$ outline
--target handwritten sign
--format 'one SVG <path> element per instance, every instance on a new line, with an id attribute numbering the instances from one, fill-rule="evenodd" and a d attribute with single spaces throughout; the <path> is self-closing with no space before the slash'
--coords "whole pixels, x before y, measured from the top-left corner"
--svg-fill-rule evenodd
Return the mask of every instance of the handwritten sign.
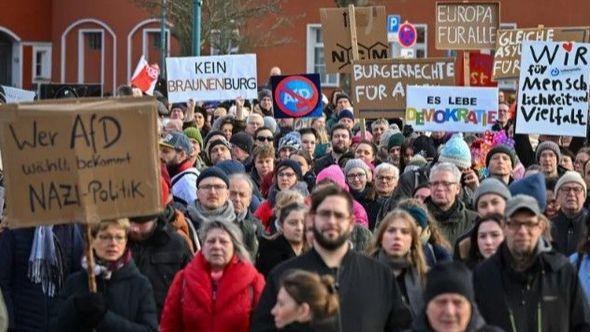
<path id="1" fill-rule="evenodd" d="M 588 94 L 590 79 L 590 44 L 585 43 L 559 42 L 525 41 L 522 45 L 521 67 L 518 94 L 516 133 L 561 135 L 586 137 L 588 113 Z"/>
<path id="2" fill-rule="evenodd" d="M 485 54 L 477 52 L 469 52 L 469 72 L 470 86 L 494 87 L 497 86 L 497 82 L 492 81 L 493 56 L 489 54 Z"/>
<path id="3" fill-rule="evenodd" d="M 368 60 L 353 63 L 352 84 L 352 89 L 355 106 L 355 111 L 359 112 L 359 117 L 370 118 L 376 118 L 396 116 L 403 116 L 406 105 L 406 85 L 455 85 L 455 66 L 453 58 L 429 58 L 427 59 L 402 59 Z"/>
<path id="4" fill-rule="evenodd" d="M 590 34 L 590 27 L 564 27 L 560 28 L 544 28 L 522 29 L 501 29 L 497 31 L 497 37 L 494 57 L 493 76 L 493 80 L 508 79 L 518 79 L 520 72 L 521 45 L 523 41 L 561 41 L 588 42 Z"/>
<path id="5" fill-rule="evenodd" d="M 494 49 L 496 42 L 496 32 L 499 26 L 500 15 L 499 17 L 500 7 L 499 2 L 477 2 L 471 3 L 449 2 L 437 2 L 436 7 L 436 33 L 435 48 L 443 50 L 461 50 Z"/>
<path id="6" fill-rule="evenodd" d="M 416 131 L 439 131 L 462 132 L 484 132 L 491 129 L 497 118 L 498 88 L 480 87 L 475 88 L 471 87 L 441 86 L 437 87 L 421 86 L 408 86 L 406 117 L 406 123 L 413 126 Z"/>
<path id="7" fill-rule="evenodd" d="M 9 104 L 0 107 L 0 148 L 4 156 L 4 168 L 6 179 L 7 220 L 9 227 L 25 227 L 49 224 L 84 222 L 94 223 L 104 219 L 153 214 L 161 209 L 160 199 L 159 162 L 156 129 L 156 102 L 151 98 L 117 98 L 108 100 L 102 99 L 47 101 L 37 103 Z"/>
<path id="8" fill-rule="evenodd" d="M 324 48 L 324 55 L 327 73 L 351 73 L 351 63 L 353 59 L 348 8 L 320 8 L 320 15 L 322 27 Z M 355 16 L 359 57 L 361 59 L 384 59 L 389 57 L 389 48 L 387 38 L 386 15 L 384 6 L 375 6 L 371 7 L 359 7 L 355 9 Z"/>
<path id="9" fill-rule="evenodd" d="M 188 57 L 166 58 L 168 100 L 172 102 L 185 102 L 191 99 L 203 101 L 215 101 L 233 99 L 240 97 L 247 99 L 257 99 L 257 85 L 256 54 L 245 54 L 243 55 L 206 56 L 200 57 Z"/>

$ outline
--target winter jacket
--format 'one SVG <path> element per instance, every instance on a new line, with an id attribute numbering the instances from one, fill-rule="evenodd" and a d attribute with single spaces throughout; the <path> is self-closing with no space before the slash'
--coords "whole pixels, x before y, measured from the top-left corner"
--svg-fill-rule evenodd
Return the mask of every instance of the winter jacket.
<path id="1" fill-rule="evenodd" d="M 368 227 L 372 231 L 375 227 L 380 206 L 381 206 L 386 199 L 377 199 L 375 194 L 371 195 L 372 187 L 368 184 L 363 191 L 358 192 L 358 191 L 351 190 L 351 193 L 354 199 L 360 203 L 363 207 L 367 214 L 369 224 Z"/>
<path id="2" fill-rule="evenodd" d="M 273 318 L 270 312 L 276 302 L 277 294 L 280 288 L 280 278 L 287 271 L 293 269 L 301 269 L 323 275 L 329 274 L 335 278 L 339 295 L 341 325 L 340 330 L 336 322 L 322 331 L 328 332 L 335 331 L 349 332 L 366 331 L 396 331 L 408 327 L 411 320 L 410 312 L 404 307 L 399 290 L 389 269 L 376 261 L 359 253 L 349 250 L 344 257 L 339 268 L 329 268 L 315 249 L 311 250 L 297 257 L 284 262 L 272 270 L 267 279 L 267 283 L 259 303 L 253 315 L 251 332 L 257 332 L 276 331 Z"/>
<path id="3" fill-rule="evenodd" d="M 152 286 L 159 319 L 169 287 L 176 273 L 185 267 L 192 258 L 193 255 L 185 241 L 179 234 L 174 231 L 170 225 L 160 218 L 157 222 L 154 230 L 150 238 L 140 242 L 130 241 L 128 245 L 131 250 L 135 263 L 142 274 L 147 277 Z"/>
<path id="4" fill-rule="evenodd" d="M 502 328 L 507 331 L 513 331 L 509 310 L 513 312 L 513 323 L 518 331 L 590 331 L 590 313 L 587 302 L 574 268 L 565 257 L 551 248 L 544 240 L 540 240 L 537 247 L 536 257 L 532 266 L 523 272 L 517 272 L 512 268 L 511 255 L 505 242 L 501 244 L 497 252 L 478 266 L 474 272 L 474 287 L 477 303 L 481 313 L 487 323 Z M 536 325 L 539 319 L 541 323 L 541 329 Z"/>
<path id="5" fill-rule="evenodd" d="M 197 199 L 197 191 L 196 180 L 200 173 L 197 169 L 191 166 L 190 160 L 188 160 L 179 166 L 181 171 L 174 175 L 171 179 L 171 186 L 170 190 L 172 195 L 173 195 L 174 201 L 179 202 L 186 205 L 193 201 Z"/>
<path id="6" fill-rule="evenodd" d="M 162 213 L 162 219 L 171 226 L 173 230 L 185 240 L 191 251 L 193 253 L 198 250 L 199 244 L 196 232 L 192 228 L 192 226 L 181 211 L 174 209 L 171 205 L 167 205 Z"/>
<path id="7" fill-rule="evenodd" d="M 451 261 L 453 260 L 451 254 L 443 247 L 437 244 L 426 243 L 422 245 L 425 258 L 426 262 L 429 267 L 433 267 L 435 265 L 440 262 Z"/>
<path id="8" fill-rule="evenodd" d="M 43 293 L 41 285 L 32 283 L 28 276 L 29 259 L 34 236 L 35 228 L 25 228 L 13 230 L 5 229 L 0 236 L 0 284 L 10 320 L 10 331 L 47 331 L 49 327 L 50 311 L 51 306 L 55 299 L 47 296 Z M 84 249 L 82 236 L 78 226 L 72 225 L 57 225 L 52 228 L 61 253 L 61 260 L 63 264 L 63 282 L 72 273 L 80 270 L 80 263 Z"/>
<path id="9" fill-rule="evenodd" d="M 320 171 L 327 167 L 331 165 L 337 164 L 337 160 L 335 160 L 332 154 L 333 153 L 329 153 L 315 160 L 314 165 L 313 172 L 318 175 Z"/>
<path id="10" fill-rule="evenodd" d="M 282 262 L 297 256 L 290 244 L 282 233 L 275 238 L 271 239 L 266 237 L 260 238 L 260 243 L 258 257 L 256 261 L 256 269 L 266 277 L 267 277 L 271 270 Z"/>
<path id="11" fill-rule="evenodd" d="M 248 251 L 252 260 L 254 260 L 257 255 L 259 248 L 258 238 L 264 234 L 264 227 L 260 221 L 248 210 L 244 219 L 236 218 L 236 222 L 242 232 L 244 245 Z"/>
<path id="12" fill-rule="evenodd" d="M 250 263 L 245 262 L 234 257 L 230 263 L 226 266 L 220 279 L 216 283 L 212 280 L 210 267 L 200 251 L 193 261 L 183 270 L 177 274 L 167 296 L 160 326 L 160 332 L 201 331 L 199 332 L 230 331 L 234 332 L 249 331 L 251 312 L 258 302 L 265 283 L 263 278 Z"/>
<path id="13" fill-rule="evenodd" d="M 113 272 L 109 280 L 96 276 L 97 291 L 106 300 L 107 311 L 94 330 L 98 331 L 158 331 L 156 307 L 152 288 L 147 278 L 141 274 L 132 260 L 124 266 Z M 86 271 L 79 271 L 68 279 L 59 297 L 55 302 L 52 308 L 52 316 L 52 331 L 92 331 L 82 327 L 86 317 L 80 317 L 74 301 L 75 295 L 83 295 L 89 293 L 88 278 Z"/>
<path id="14" fill-rule="evenodd" d="M 587 302 L 590 302 L 590 257 L 586 254 L 579 255 L 579 253 L 575 253 L 569 257 L 571 263 L 575 266 L 578 272 L 578 276 L 585 294 Z M 579 257 L 582 257 L 580 261 Z"/>
<path id="15" fill-rule="evenodd" d="M 453 244 L 455 243 L 457 238 L 471 228 L 474 222 L 477 217 L 477 213 L 466 208 L 464 203 L 458 200 L 455 203 L 448 211 L 443 211 L 437 206 L 433 202 L 430 198 L 426 198 L 425 204 L 431 214 L 438 223 L 439 228 L 449 242 Z"/>
<path id="16" fill-rule="evenodd" d="M 551 229 L 551 233 L 553 240 L 553 245 L 555 250 L 567 256 L 569 256 L 576 252 L 581 239 L 584 239 L 587 233 L 586 218 L 588 218 L 588 213 L 584 208 L 578 215 L 572 218 L 567 217 L 561 210 L 558 213 L 551 221 L 552 225 Z"/>

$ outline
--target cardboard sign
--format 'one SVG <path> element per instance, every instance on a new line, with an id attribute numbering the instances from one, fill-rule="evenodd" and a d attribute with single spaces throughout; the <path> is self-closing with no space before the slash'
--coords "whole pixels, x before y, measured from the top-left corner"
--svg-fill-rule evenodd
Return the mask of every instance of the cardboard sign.
<path id="1" fill-rule="evenodd" d="M 168 100 L 172 102 L 185 102 L 190 99 L 202 101 L 217 101 L 233 99 L 240 97 L 247 99 L 257 99 L 257 81 L 256 54 L 245 54 L 243 55 L 235 55 L 213 56 L 166 58 Z"/>
<path id="2" fill-rule="evenodd" d="M 437 2 L 436 7 L 436 33 L 435 48 L 442 50 L 469 50 L 494 49 L 496 42 L 496 32 L 499 28 L 500 16 L 500 6 L 499 2 L 475 2 L 471 3 L 451 2 Z"/>
<path id="3" fill-rule="evenodd" d="M 520 68 L 521 46 L 522 42 L 527 40 L 534 41 L 561 41 L 588 42 L 590 34 L 590 27 L 565 27 L 561 28 L 544 28 L 522 29 L 504 29 L 498 30 L 494 57 L 493 76 L 493 80 L 508 79 L 518 79 L 520 72 Z"/>
<path id="4" fill-rule="evenodd" d="M 351 73 L 351 63 L 353 59 L 348 8 L 321 8 L 320 15 L 322 27 L 324 48 L 324 56 L 327 73 Z M 389 48 L 387 38 L 386 15 L 384 6 L 376 6 L 372 7 L 359 7 L 355 9 L 355 16 L 358 48 L 360 59 L 384 59 L 389 57 Z"/>
<path id="5" fill-rule="evenodd" d="M 498 88 L 474 87 L 442 86 L 438 87 L 420 86 L 408 86 L 406 117 L 406 123 L 413 126 L 414 130 L 419 131 L 478 132 L 484 132 L 490 129 L 497 120 L 498 110 Z"/>
<path id="6" fill-rule="evenodd" d="M 153 98 L 115 98 L 107 99 L 67 100 L 20 104 L 10 104 L 0 107 L 0 148 L 4 156 L 4 167 L 6 184 L 7 218 L 9 227 L 25 227 L 50 224 L 85 222 L 94 223 L 106 219 L 154 214 L 161 210 L 160 183 L 160 169 L 156 128 L 156 104 Z"/>
<path id="7" fill-rule="evenodd" d="M 585 137 L 587 132 L 588 108 L 588 93 L 590 81 L 590 44 L 584 43 L 562 42 L 526 41 L 522 45 L 521 67 L 518 93 L 516 133 L 561 135 Z"/>
<path id="8" fill-rule="evenodd" d="M 352 80 L 351 84 L 354 105 L 359 117 L 374 118 L 397 116 L 403 116 L 406 105 L 406 86 L 411 85 L 455 85 L 455 64 L 453 58 L 426 58 L 424 59 L 402 59 L 368 60 L 355 62 L 353 66 Z"/>
<path id="9" fill-rule="evenodd" d="M 477 52 L 469 52 L 469 75 L 470 85 L 475 87 L 479 86 L 484 87 L 497 87 L 497 82 L 492 81 L 492 71 L 493 63 L 494 59 L 492 55 L 488 54 L 484 54 Z"/>
<path id="10" fill-rule="evenodd" d="M 277 118 L 291 118 L 314 117 L 318 117 L 322 115 L 322 100 L 319 74 L 303 74 L 301 75 L 279 76 L 272 76 L 271 79 L 274 108 L 274 116 Z"/>
<path id="11" fill-rule="evenodd" d="M 7 104 L 8 103 L 27 102 L 34 101 L 36 94 L 34 91 L 30 91 L 16 88 L 7 86 L 0 85 L 0 92 L 3 96 Z"/>

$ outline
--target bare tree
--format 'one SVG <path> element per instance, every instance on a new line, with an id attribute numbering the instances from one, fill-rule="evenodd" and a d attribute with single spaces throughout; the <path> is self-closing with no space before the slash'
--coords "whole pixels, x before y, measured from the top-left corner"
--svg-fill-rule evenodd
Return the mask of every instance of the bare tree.
<path id="1" fill-rule="evenodd" d="M 239 49 L 240 53 L 261 46 L 271 47 L 286 44 L 293 40 L 289 37 L 279 37 L 275 32 L 278 28 L 291 27 L 293 20 L 300 17 L 286 17 L 281 14 L 282 4 L 288 0 L 203 0 L 201 24 L 201 48 L 208 44 L 220 54 L 229 54 Z M 192 20 L 193 0 L 167 0 L 167 19 L 173 23 L 172 33 L 180 42 L 183 55 L 190 55 L 192 48 Z M 162 4 L 162 0 L 128 0 L 133 2 L 138 6 L 147 10 L 156 17 L 159 17 Z M 270 27 L 263 25 L 269 22 L 273 22 Z"/>

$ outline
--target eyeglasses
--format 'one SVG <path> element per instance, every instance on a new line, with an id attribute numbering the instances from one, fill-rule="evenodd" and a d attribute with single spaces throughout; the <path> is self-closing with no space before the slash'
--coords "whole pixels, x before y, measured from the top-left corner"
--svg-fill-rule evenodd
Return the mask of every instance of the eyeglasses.
<path id="1" fill-rule="evenodd" d="M 346 219 L 350 217 L 350 215 L 345 213 L 336 211 L 328 210 L 317 210 L 316 215 L 322 219 L 329 219 L 332 215 L 337 220 L 342 220 Z"/>
<path id="2" fill-rule="evenodd" d="M 127 238 L 124 236 L 116 236 L 102 235 L 98 235 L 98 239 L 102 242 L 108 242 L 113 241 L 116 243 L 121 243 L 125 241 L 126 241 Z"/>
<path id="3" fill-rule="evenodd" d="M 566 194 L 572 192 L 575 194 L 579 194 L 583 192 L 583 188 L 581 187 L 575 186 L 577 187 L 561 187 L 560 186 L 559 191 Z"/>
<path id="4" fill-rule="evenodd" d="M 217 191 L 221 191 L 222 190 L 227 189 L 227 186 L 219 184 L 209 184 L 205 185 L 202 185 L 197 188 L 200 189 L 207 191 L 210 191 L 214 189 Z"/>
<path id="5" fill-rule="evenodd" d="M 296 176 L 296 174 L 292 172 L 281 172 L 277 174 L 277 177 L 284 177 L 291 178 Z"/>
<path id="6" fill-rule="evenodd" d="M 511 230 L 516 231 L 520 230 L 520 228 L 524 226 L 526 230 L 532 230 L 539 226 L 541 224 L 538 222 L 526 222 L 522 223 L 516 222 L 509 220 L 507 220 L 506 224 Z"/>
<path id="7" fill-rule="evenodd" d="M 347 174 L 347 178 L 349 179 L 353 179 L 357 178 L 361 179 L 365 177 L 367 175 L 364 173 L 354 173 L 350 174 Z"/>
<path id="8" fill-rule="evenodd" d="M 456 182 L 444 181 L 432 181 L 434 182 L 430 182 L 429 185 L 430 187 L 435 188 L 439 186 L 441 186 L 444 188 L 449 189 L 452 185 L 456 184 Z"/>
<path id="9" fill-rule="evenodd" d="M 394 180 L 396 178 L 392 176 L 380 176 L 380 175 L 375 178 L 380 181 L 390 182 Z"/>
<path id="10" fill-rule="evenodd" d="M 271 142 L 269 141 L 273 141 L 274 138 L 271 136 L 268 137 L 264 136 L 260 136 L 256 137 L 256 140 L 261 142 L 266 141 Z"/>

